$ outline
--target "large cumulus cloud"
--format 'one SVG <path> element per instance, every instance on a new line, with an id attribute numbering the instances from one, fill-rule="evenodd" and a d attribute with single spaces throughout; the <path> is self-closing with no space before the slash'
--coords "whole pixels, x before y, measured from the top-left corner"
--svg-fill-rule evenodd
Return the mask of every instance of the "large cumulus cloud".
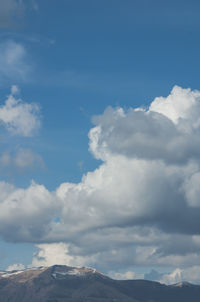
<path id="1" fill-rule="evenodd" d="M 110 155 L 119 154 L 131 158 L 155 160 L 162 160 L 168 164 L 172 164 L 185 163 L 192 159 L 199 159 L 200 153 L 199 149 L 200 145 L 200 137 L 199 132 L 200 120 L 199 116 L 200 108 L 200 92 L 182 88 L 175 86 L 168 97 L 160 97 L 155 99 L 148 108 L 132 108 L 125 112 L 122 108 L 115 109 L 111 108 L 106 109 L 103 115 L 94 118 L 95 128 L 91 129 L 90 134 L 90 148 L 93 154 L 98 158 L 104 160 Z"/>
<path id="2" fill-rule="evenodd" d="M 90 150 L 94 156 L 102 161 L 101 165 L 96 170 L 83 175 L 81 182 L 77 184 L 71 183 L 63 183 L 53 192 L 49 192 L 44 186 L 33 184 L 27 189 L 19 189 L 5 183 L 1 183 L 2 196 L 0 202 L 0 230 L 1 236 L 10 241 L 27 241 L 39 244 L 40 252 L 44 255 L 49 255 L 51 247 L 56 251 L 55 244 L 60 248 L 66 248 L 66 256 L 61 259 L 70 259 L 70 263 L 81 259 L 81 263 L 100 266 L 106 270 L 129 267 L 134 265 L 149 266 L 156 265 L 165 266 L 191 266 L 200 260 L 200 203 L 199 199 L 200 169 L 199 165 L 200 151 L 200 91 L 193 91 L 175 86 L 168 97 L 160 97 L 155 99 L 148 108 L 132 108 L 126 111 L 122 108 L 109 108 L 101 115 L 94 118 L 94 125 L 89 134 L 89 142 Z M 48 263 L 46 258 L 43 263 Z"/>

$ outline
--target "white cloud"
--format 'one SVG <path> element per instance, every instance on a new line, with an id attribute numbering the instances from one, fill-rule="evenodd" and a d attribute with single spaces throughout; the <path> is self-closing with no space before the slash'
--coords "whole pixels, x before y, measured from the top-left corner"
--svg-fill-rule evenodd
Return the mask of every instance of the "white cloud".
<path id="1" fill-rule="evenodd" d="M 119 280 L 125 280 L 140 279 L 144 279 L 144 274 L 139 274 L 132 271 L 128 271 L 124 273 L 114 272 L 109 272 L 109 276 L 114 279 Z"/>
<path id="2" fill-rule="evenodd" d="M 2 124 L 7 130 L 13 134 L 16 134 L 26 136 L 30 136 L 40 127 L 39 106 L 35 103 L 26 103 L 24 102 L 20 99 L 15 97 L 14 95 L 17 91 L 17 87 L 13 86 L 11 90 L 11 94 L 6 98 L 5 104 L 0 106 L 0 124 Z"/>
<path id="3" fill-rule="evenodd" d="M 19 87 L 15 85 L 12 85 L 11 90 L 11 94 L 14 95 L 19 93 Z"/>
<path id="4" fill-rule="evenodd" d="M 0 188 L 1 194 L 0 199 L 0 203 L 4 201 L 8 196 L 14 192 L 15 188 L 14 186 L 5 182 L 0 182 Z"/>
<path id="5" fill-rule="evenodd" d="M 65 263 L 82 263 L 98 267 L 99 262 L 103 270 L 122 269 L 130 272 L 129 267 L 134 265 L 149 266 L 159 266 L 188 267 L 193 266 L 200 261 L 200 242 L 199 238 L 200 220 L 200 205 L 198 200 L 200 167 L 199 163 L 200 129 L 199 118 L 200 114 L 199 97 L 200 92 L 187 90 L 175 87 L 170 96 L 160 101 L 158 106 L 156 99 L 147 110 L 139 109 L 132 109 L 125 111 L 121 108 L 115 109 L 109 108 L 101 116 L 94 118 L 95 126 L 90 132 L 90 149 L 94 155 L 102 160 L 101 165 L 95 171 L 85 174 L 80 183 L 63 183 L 53 192 L 49 192 L 44 186 L 33 184 L 28 189 L 18 189 L 4 183 L 0 183 L 2 195 L 0 199 L 0 230 L 1 236 L 10 241 L 26 241 L 38 243 L 39 252 L 34 259 L 34 263 L 53 263 L 57 261 Z"/>
<path id="6" fill-rule="evenodd" d="M 200 266 L 198 265 L 196 265 L 191 267 L 182 269 L 178 268 L 175 269 L 175 270 L 168 274 L 164 274 L 160 281 L 161 282 L 167 284 L 173 284 L 183 282 L 185 281 L 196 284 L 200 284 Z"/>
<path id="7" fill-rule="evenodd" d="M 14 158 L 14 164 L 17 168 L 21 169 L 30 168 L 30 167 L 35 168 L 36 166 L 43 167 L 44 167 L 44 164 L 42 159 L 40 155 L 34 153 L 32 150 L 28 149 L 19 149 Z"/>
<path id="8" fill-rule="evenodd" d="M 31 263 L 30 267 L 47 266 L 51 266 L 56 264 L 59 265 L 78 266 L 82 266 L 88 261 L 87 257 L 74 256 L 69 254 L 69 248 L 68 244 L 64 243 L 54 243 L 50 244 L 40 244 L 35 246 L 38 248 L 37 252 L 33 255 L 32 265 Z"/>
<path id="9" fill-rule="evenodd" d="M 35 11 L 38 11 L 39 10 L 39 6 L 37 2 L 34 0 L 31 1 L 32 7 Z"/>
<path id="10" fill-rule="evenodd" d="M 20 81 L 26 81 L 28 80 L 32 70 L 32 66 L 29 59 L 28 60 L 28 55 L 26 50 L 24 46 L 20 43 L 16 42 L 12 40 L 8 40 L 1 43 L 0 44 L 0 77 L 1 81 L 10 80 L 19 82 Z"/>
<path id="11" fill-rule="evenodd" d="M 38 241 L 45 236 L 45 233 L 49 233 L 51 228 L 50 223 L 57 215 L 58 210 L 59 212 L 59 205 L 57 205 L 56 200 L 53 194 L 49 193 L 47 189 L 43 186 L 32 183 L 28 189 L 17 189 L 13 186 L 5 183 L 0 182 L 1 193 L 0 202 L 0 230 L 1 234 L 4 234 L 4 239 L 9 237 L 13 241 L 18 241 L 23 237 L 25 241 L 29 241 L 31 238 L 35 241 Z"/>
<path id="12" fill-rule="evenodd" d="M 20 148 L 15 153 L 5 152 L 0 156 L 0 164 L 1 168 L 16 168 L 19 170 L 40 168 L 44 168 L 44 163 L 40 155 L 39 155 L 35 153 L 31 150 L 30 149 L 26 149 Z"/>
<path id="13" fill-rule="evenodd" d="M 163 160 L 169 164 L 183 164 L 192 159 L 199 160 L 200 137 L 199 133 L 200 125 L 200 92 L 175 86 L 169 96 L 165 98 L 156 98 L 146 110 L 141 108 L 130 109 L 126 111 L 121 108 L 115 109 L 111 108 L 107 108 L 103 115 L 94 118 L 95 127 L 91 129 L 89 134 L 90 142 L 90 149 L 96 158 L 106 160 L 110 156 L 119 154 L 128 157 L 151 160 Z"/>
<path id="14" fill-rule="evenodd" d="M 11 158 L 9 153 L 7 152 L 5 152 L 1 155 L 0 160 L 1 167 L 8 167 L 11 163 Z"/>
<path id="15" fill-rule="evenodd" d="M 186 121 L 190 121 L 190 126 L 198 127 L 200 120 L 198 113 L 200 110 L 200 91 L 197 90 L 191 91 L 191 89 L 184 89 L 178 86 L 174 86 L 169 96 L 165 97 L 158 97 L 150 104 L 149 111 L 157 112 L 165 116 L 171 120 L 177 125 L 183 121 L 186 123 Z"/>
<path id="16" fill-rule="evenodd" d="M 25 269 L 25 266 L 23 264 L 19 263 L 15 264 L 14 264 L 7 267 L 6 271 L 23 270 Z"/>
<path id="17" fill-rule="evenodd" d="M 200 198 L 199 200 L 200 192 L 200 172 L 195 172 L 190 178 L 186 179 L 186 180 L 183 186 L 183 190 L 185 191 L 186 199 L 189 205 L 195 207 L 199 207 L 200 205 Z"/>

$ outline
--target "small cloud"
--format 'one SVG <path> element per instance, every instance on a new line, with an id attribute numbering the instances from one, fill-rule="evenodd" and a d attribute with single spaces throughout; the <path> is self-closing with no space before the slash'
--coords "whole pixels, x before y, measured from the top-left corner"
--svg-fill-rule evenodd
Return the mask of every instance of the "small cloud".
<path id="1" fill-rule="evenodd" d="M 10 40 L 0 43 L 0 75 L 1 81 L 11 80 L 16 81 L 27 81 L 29 78 L 32 70 L 32 66 L 28 57 L 26 49 L 23 44 L 19 43 L 16 42 L 12 40 Z"/>
<path id="2" fill-rule="evenodd" d="M 11 94 L 14 95 L 18 94 L 19 93 L 19 89 L 18 86 L 14 85 L 12 85 L 11 90 Z"/>
<path id="3" fill-rule="evenodd" d="M 0 160 L 0 165 L 3 167 L 8 167 L 11 163 L 11 158 L 9 153 L 7 152 L 5 152 L 1 155 Z"/>
<path id="4" fill-rule="evenodd" d="M 77 164 L 77 165 L 81 171 L 83 170 L 84 162 L 85 161 L 79 161 Z"/>
<path id="5" fill-rule="evenodd" d="M 14 95 L 19 91 L 17 87 L 18 86 L 12 86 L 11 91 L 11 93 L 6 100 L 4 105 L 0 106 L 0 122 L 7 130 L 13 134 L 17 135 L 28 136 L 32 136 L 35 132 L 40 126 L 41 123 L 40 120 L 39 112 L 40 110 L 39 106 L 35 103 L 26 103 L 21 100 L 23 99 L 17 99 Z"/>
<path id="6" fill-rule="evenodd" d="M 136 273 L 132 271 L 128 271 L 123 273 L 117 272 L 109 272 L 109 276 L 114 279 L 119 280 L 127 280 L 140 279 L 144 279 L 144 274 L 138 273 Z"/>
<path id="7" fill-rule="evenodd" d="M 56 42 L 56 40 L 54 39 L 50 39 L 49 42 L 49 44 L 54 45 Z"/>
<path id="8" fill-rule="evenodd" d="M 37 2 L 34 0 L 32 0 L 32 8 L 36 11 L 38 11 L 39 10 L 39 6 Z"/>
<path id="9" fill-rule="evenodd" d="M 38 166 L 41 168 L 42 167 L 44 167 L 44 163 L 40 155 L 34 153 L 32 150 L 28 149 L 20 149 L 15 155 L 13 161 L 14 165 L 18 168 L 21 169 L 30 168 L 34 168 Z"/>
<path id="10" fill-rule="evenodd" d="M 0 167 L 1 173 L 5 173 L 9 175 L 15 175 L 23 174 L 29 171 L 33 172 L 32 173 L 36 170 L 43 170 L 45 169 L 45 165 L 43 160 L 41 156 L 30 149 L 19 148 L 16 152 L 11 152 L 7 151 L 3 152 L 0 156 Z"/>
<path id="11" fill-rule="evenodd" d="M 11 271 L 20 270 L 24 270 L 25 268 L 26 267 L 22 264 L 21 263 L 17 264 L 14 264 L 7 267 L 6 271 Z"/>

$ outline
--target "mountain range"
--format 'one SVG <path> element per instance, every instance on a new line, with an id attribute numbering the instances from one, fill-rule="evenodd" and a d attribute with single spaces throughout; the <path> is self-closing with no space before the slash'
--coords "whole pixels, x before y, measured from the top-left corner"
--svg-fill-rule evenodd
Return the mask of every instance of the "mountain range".
<path id="1" fill-rule="evenodd" d="M 19 271 L 4 271 L 0 272 L 0 302 L 87 302 L 200 302 L 200 285 L 195 285 L 185 282 L 172 285 L 166 285 L 156 282 L 141 280 L 114 280 L 102 274 L 94 269 L 85 267 L 81 268 L 71 267 L 63 265 L 56 265 L 49 267 L 31 268 Z"/>

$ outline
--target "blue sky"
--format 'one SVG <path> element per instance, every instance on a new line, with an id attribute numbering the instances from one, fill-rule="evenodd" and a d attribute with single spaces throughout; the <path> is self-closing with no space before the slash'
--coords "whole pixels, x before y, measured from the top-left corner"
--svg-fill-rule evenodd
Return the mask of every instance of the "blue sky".
<path id="1" fill-rule="evenodd" d="M 0 155 L 0 180 L 2 184 L 2 212 L 7 218 L 0 223 L 0 269 L 6 269 L 9 265 L 51 264 L 56 261 L 69 264 L 97 266 L 101 270 L 115 277 L 142 277 L 153 268 L 160 272 L 173 273 L 163 277 L 164 282 L 175 281 L 193 275 L 188 269 L 189 265 L 198 270 L 200 277 L 200 268 L 196 268 L 200 248 L 194 206 L 199 216 L 199 206 L 196 197 L 199 180 L 195 173 L 199 172 L 198 143 L 198 130 L 193 130 L 193 140 L 179 135 L 181 130 L 192 125 L 199 109 L 187 109 L 199 102 L 199 96 L 195 89 L 199 89 L 200 1 L 112 0 L 60 0 L 0 1 L 0 118 L 1 122 L 0 135 L 1 140 Z M 126 175 L 128 167 L 139 171 L 144 192 L 148 194 L 149 187 L 158 194 L 152 198 L 161 203 L 160 212 L 147 219 L 141 209 L 135 219 L 125 215 L 128 208 L 135 213 L 144 200 L 143 191 L 128 195 L 129 186 L 119 185 L 115 173 L 122 173 L 121 182 L 128 183 L 127 179 L 133 177 L 132 184 L 134 193 L 134 175 Z M 148 120 L 141 114 L 150 111 L 167 118 L 155 124 L 154 118 Z M 159 96 L 165 97 L 167 102 L 173 100 L 175 108 L 152 102 Z M 186 212 L 182 213 L 183 221 L 175 221 L 181 198 Z M 172 253 L 170 245 L 165 246 L 164 240 L 181 242 Z M 166 209 L 160 200 L 161 195 L 168 204 L 170 199 L 179 201 Z M 12 214 L 12 200 L 17 200 L 17 210 L 23 214 Z M 180 188 L 170 195 L 171 178 Z M 86 226 L 87 215 L 100 223 Z M 155 205 L 150 199 L 146 205 L 151 214 Z M 96 244 L 95 237 L 99 239 L 99 255 L 91 245 Z M 61 255 L 59 259 L 50 259 L 51 250 Z M 179 257 L 177 266 L 168 260 L 172 257 Z M 12 108 L 6 106 L 6 99 L 15 101 Z M 176 116 L 184 120 L 184 126 L 178 126 Z M 85 220 L 79 224 L 81 211 L 85 211 Z M 129 108 L 144 108 L 135 115 Z M 176 129 L 170 131 L 169 120 L 176 124 Z M 187 251 L 188 242 L 192 242 L 195 250 Z M 147 244 L 143 235 L 152 237 L 152 241 Z M 109 235 L 111 239 L 109 250 L 105 248 Z M 104 221 L 102 210 L 111 215 Z M 189 221 L 186 227 L 182 226 L 185 217 Z M 76 197 L 86 206 L 77 205 Z M 84 232 L 84 242 L 77 243 Z M 96 192 L 92 198 L 89 187 Z M 117 201 L 119 197 L 124 203 L 123 207 Z M 45 230 L 42 220 L 48 225 L 49 229 Z M 135 238 L 137 232 L 141 233 L 141 239 Z M 41 225 L 41 235 L 35 224 Z M 147 257 L 145 253 L 153 255 L 153 260 Z M 165 153 L 160 146 L 166 143 Z M 161 182 L 158 175 L 166 175 Z M 184 196 L 179 196 L 180 190 L 184 190 Z M 112 206 L 118 211 L 111 214 Z M 118 243 L 122 250 L 117 254 Z M 115 234 L 120 228 L 120 238 Z M 127 117 L 122 123 L 120 116 Z M 165 208 L 167 218 L 162 216 Z M 126 243 L 122 237 L 130 238 Z M 116 190 L 116 196 L 109 194 Z M 133 140 L 132 133 L 138 134 Z M 138 260 L 132 261 L 133 254 Z M 45 262 L 38 261 L 42 256 Z M 104 258 L 104 264 L 98 264 Z M 111 202 L 111 209 L 106 208 Z M 17 118 L 14 112 L 13 107 L 17 112 Z M 180 178 L 184 173 L 185 179 Z M 117 187 L 123 188 L 118 192 Z M 108 194 L 103 195 L 104 189 Z M 26 234 L 26 227 L 30 232 Z"/>
<path id="2" fill-rule="evenodd" d="M 198 70 L 199 43 L 198 38 L 199 28 L 198 1 L 189 2 L 176 1 L 126 1 L 60 1 L 59 5 L 54 1 L 42 1 L 35 10 L 29 5 L 23 15 L 11 28 L 1 28 L 1 42 L 12 40 L 23 45 L 26 52 L 25 65 L 30 69 L 27 78 L 23 79 L 15 75 L 8 76 L 2 80 L 1 99 L 7 95 L 11 85 L 16 84 L 20 86 L 22 96 L 29 101 L 37 102 L 41 105 L 42 113 L 42 128 L 37 139 L 42 140 L 43 144 L 56 146 L 58 154 L 57 161 L 53 160 L 54 150 L 44 150 L 48 169 L 58 171 L 56 180 L 53 174 L 38 176 L 49 188 L 54 189 L 63 180 L 79 180 L 82 174 L 77 167 L 77 162 L 86 161 L 86 171 L 97 165 L 88 152 L 88 143 L 87 134 L 91 126 L 91 117 L 95 114 L 101 114 L 108 105 L 128 107 L 148 104 L 157 96 L 167 94 L 175 84 L 185 87 L 197 88 Z"/>

